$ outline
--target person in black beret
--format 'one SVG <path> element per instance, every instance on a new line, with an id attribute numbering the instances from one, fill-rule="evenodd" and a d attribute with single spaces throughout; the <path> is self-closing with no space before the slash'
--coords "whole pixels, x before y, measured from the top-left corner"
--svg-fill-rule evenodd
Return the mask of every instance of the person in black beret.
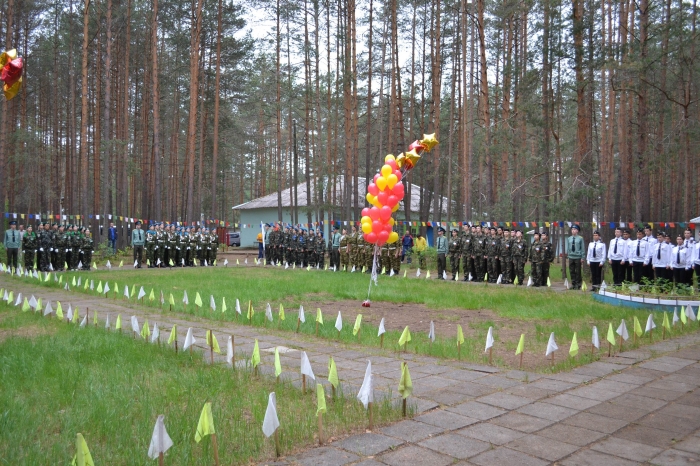
<path id="1" fill-rule="evenodd" d="M 592 279 L 592 284 L 591 291 L 595 291 L 600 287 L 603 268 L 606 258 L 606 245 L 600 241 L 600 233 L 596 230 L 593 234 L 593 241 L 589 243 L 587 257 L 587 263 L 590 267 Z"/>
<path id="2" fill-rule="evenodd" d="M 6 265 L 13 273 L 18 266 L 18 253 L 21 242 L 21 237 L 18 231 L 16 230 L 17 222 L 13 220 L 14 221 L 10 221 L 10 229 L 6 230 L 4 238 L 4 246 L 7 252 L 7 258 Z"/>
<path id="3" fill-rule="evenodd" d="M 567 257 L 569 261 L 568 265 L 571 281 L 571 289 L 576 290 L 581 289 L 582 280 L 581 269 L 581 263 L 585 256 L 584 243 L 583 238 L 579 235 L 580 231 L 580 226 L 574 223 L 571 227 L 571 236 L 567 237 L 565 248 Z"/>

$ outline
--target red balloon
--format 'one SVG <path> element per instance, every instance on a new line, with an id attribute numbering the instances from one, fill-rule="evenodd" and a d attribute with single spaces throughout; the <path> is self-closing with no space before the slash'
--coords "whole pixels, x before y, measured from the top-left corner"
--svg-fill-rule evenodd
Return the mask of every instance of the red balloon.
<path id="1" fill-rule="evenodd" d="M 393 208 L 399 201 L 398 197 L 397 196 L 392 194 L 393 195 L 389 195 L 386 203 L 385 204 L 390 207 Z"/>
<path id="2" fill-rule="evenodd" d="M 389 194 L 385 191 L 381 191 L 377 196 L 377 199 L 381 205 L 387 205 L 387 200 L 388 202 Z"/>
<path id="3" fill-rule="evenodd" d="M 393 227 L 390 223 L 386 223 L 384 226 L 384 231 L 388 231 L 386 232 L 391 233 L 393 231 Z"/>
<path id="4" fill-rule="evenodd" d="M 377 239 L 377 235 L 373 232 L 368 233 L 364 234 L 364 238 L 368 243 L 372 244 L 376 243 Z"/>
<path id="5" fill-rule="evenodd" d="M 414 149 L 416 149 L 416 152 L 420 153 L 424 148 L 424 146 L 419 142 L 421 141 L 417 140 L 415 141 L 409 145 L 408 150 L 410 151 Z"/>
<path id="6" fill-rule="evenodd" d="M 378 233 L 377 236 L 378 239 L 377 244 L 379 245 L 380 241 L 382 245 L 386 242 L 389 236 L 389 232 L 388 232 L 384 230 Z"/>
<path id="7" fill-rule="evenodd" d="M 373 208 L 369 209 L 369 214 L 370 218 L 374 221 L 376 221 L 378 220 L 380 216 L 380 212 L 378 208 L 376 207 L 371 207 Z"/>
<path id="8" fill-rule="evenodd" d="M 380 214 L 380 218 L 383 222 L 387 222 L 391 216 L 392 212 L 392 208 L 385 205 L 380 210 L 379 208 Z"/>
<path id="9" fill-rule="evenodd" d="M 385 164 L 390 166 L 394 171 L 398 169 L 398 167 L 395 160 L 390 160 L 386 162 L 385 163 Z"/>
<path id="10" fill-rule="evenodd" d="M 361 213 L 361 217 L 369 216 L 370 209 L 366 207 L 362 209 Z"/>
<path id="11" fill-rule="evenodd" d="M 400 182 L 402 178 L 402 176 L 401 172 L 397 169 L 398 170 L 394 170 L 393 174 L 395 174 Z"/>
<path id="12" fill-rule="evenodd" d="M 371 195 L 376 196 L 377 196 L 379 192 L 379 188 L 374 183 L 370 183 L 370 184 L 368 187 L 368 191 Z"/>
<path id="13" fill-rule="evenodd" d="M 375 173 L 373 180 L 376 185 L 376 183 L 377 179 L 382 175 L 378 173 L 376 175 Z"/>
<path id="14" fill-rule="evenodd" d="M 378 233 L 384 229 L 384 223 L 377 220 L 376 220 L 372 222 L 372 230 L 374 233 Z"/>
<path id="15" fill-rule="evenodd" d="M 404 184 L 403 186 L 402 182 L 397 182 L 394 186 L 392 190 L 392 193 L 396 196 L 400 198 L 402 197 L 405 191 Z"/>

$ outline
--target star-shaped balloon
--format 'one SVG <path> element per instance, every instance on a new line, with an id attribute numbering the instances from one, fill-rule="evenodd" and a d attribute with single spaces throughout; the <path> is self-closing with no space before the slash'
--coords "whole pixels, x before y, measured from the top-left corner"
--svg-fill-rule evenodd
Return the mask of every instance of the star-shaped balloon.
<path id="1" fill-rule="evenodd" d="M 406 153 L 405 154 L 405 159 L 404 164 L 408 170 L 414 168 L 415 164 L 419 161 L 421 157 L 416 151 L 416 149 L 413 149 Z"/>
<path id="2" fill-rule="evenodd" d="M 425 148 L 421 143 L 421 142 L 417 140 L 410 144 L 408 148 L 409 150 L 416 149 L 416 151 L 420 153 Z"/>
<path id="3" fill-rule="evenodd" d="M 438 141 L 435 136 L 435 132 L 431 134 L 425 134 L 424 133 L 423 138 L 420 142 L 425 148 L 429 153 L 433 147 L 438 144 Z"/>

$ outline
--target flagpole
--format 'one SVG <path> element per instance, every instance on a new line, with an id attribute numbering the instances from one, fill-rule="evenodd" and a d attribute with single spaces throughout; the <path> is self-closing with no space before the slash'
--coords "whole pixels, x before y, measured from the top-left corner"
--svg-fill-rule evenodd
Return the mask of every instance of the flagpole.
<path id="1" fill-rule="evenodd" d="M 380 349 L 383 348 L 384 334 L 382 333 L 380 337 Z"/>
<path id="2" fill-rule="evenodd" d="M 318 429 L 319 445 L 323 445 L 323 425 L 322 418 L 323 414 L 319 412 L 318 415 Z"/>
<path id="3" fill-rule="evenodd" d="M 373 428 L 373 414 L 372 410 L 373 404 L 371 401 L 369 403 L 368 401 L 369 419 L 369 430 L 371 431 Z"/>
<path id="4" fill-rule="evenodd" d="M 489 365 L 492 365 L 492 347 L 490 347 L 489 350 Z"/>
<path id="5" fill-rule="evenodd" d="M 210 346 L 210 362 L 213 366 L 214 361 L 213 360 L 213 341 L 214 337 L 213 332 L 212 330 L 209 330 L 210 334 L 210 342 L 209 340 Z"/>
<path id="6" fill-rule="evenodd" d="M 164 466 L 164 456 L 163 452 L 160 452 L 159 455 L 159 466 Z"/>
<path id="7" fill-rule="evenodd" d="M 522 367 L 524 351 L 523 350 L 520 354 L 520 356 L 519 369 L 523 368 Z"/>
<path id="8" fill-rule="evenodd" d="M 231 364 L 232 362 L 232 367 L 235 371 L 235 337 L 232 333 L 231 335 L 232 343 L 232 357 Z"/>
<path id="9" fill-rule="evenodd" d="M 276 457 L 279 458 L 281 449 L 280 446 L 278 434 L 278 430 L 276 429 L 274 433 L 275 448 L 276 452 Z"/>
<path id="10" fill-rule="evenodd" d="M 216 466 L 220 466 L 219 456 L 218 451 L 218 446 L 217 437 L 215 433 L 212 434 L 212 438 L 214 453 L 214 457 Z"/>
<path id="11" fill-rule="evenodd" d="M 296 329 L 295 333 L 298 333 L 299 332 L 300 322 L 301 322 L 299 317 L 298 316 Z"/>
<path id="12" fill-rule="evenodd" d="M 306 377 L 303 373 L 302 375 L 302 394 L 305 394 L 306 390 Z"/>

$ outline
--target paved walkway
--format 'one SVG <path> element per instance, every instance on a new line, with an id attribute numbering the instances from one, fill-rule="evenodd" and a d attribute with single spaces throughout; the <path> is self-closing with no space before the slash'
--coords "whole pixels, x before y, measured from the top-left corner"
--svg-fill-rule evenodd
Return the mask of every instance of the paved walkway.
<path id="1" fill-rule="evenodd" d="M 371 359 L 377 391 L 396 397 L 401 360 L 408 360 L 413 382 L 416 417 L 370 432 L 345 438 L 326 446 L 310 449 L 294 457 L 282 458 L 279 464 L 296 464 L 314 466 L 355 464 L 365 466 L 388 465 L 404 466 L 479 465 L 603 465 L 608 466 L 642 464 L 679 465 L 700 464 L 700 333 L 656 344 L 577 368 L 568 373 L 542 374 L 506 370 L 454 361 L 446 361 L 413 354 L 401 355 L 377 349 L 357 348 L 293 334 L 201 319 L 181 314 L 156 312 L 117 300 L 46 288 L 0 275 L 0 286 L 53 301 L 98 311 L 102 326 L 108 312 L 113 323 L 120 312 L 127 331 L 131 314 L 165 328 L 164 339 L 172 324 L 177 324 L 181 344 L 188 327 L 192 327 L 199 344 L 203 344 L 205 328 L 212 327 L 223 347 L 226 334 L 235 334 L 237 360 L 251 353 L 254 338 L 258 338 L 261 350 L 268 350 L 262 361 L 265 371 L 272 372 L 272 349 L 278 345 L 290 349 L 281 356 L 285 376 L 299 384 L 299 350 L 307 351 L 315 372 L 322 378 L 326 377 L 328 355 L 335 357 L 340 379 L 348 393 L 354 393 L 362 382 L 367 359 Z"/>

